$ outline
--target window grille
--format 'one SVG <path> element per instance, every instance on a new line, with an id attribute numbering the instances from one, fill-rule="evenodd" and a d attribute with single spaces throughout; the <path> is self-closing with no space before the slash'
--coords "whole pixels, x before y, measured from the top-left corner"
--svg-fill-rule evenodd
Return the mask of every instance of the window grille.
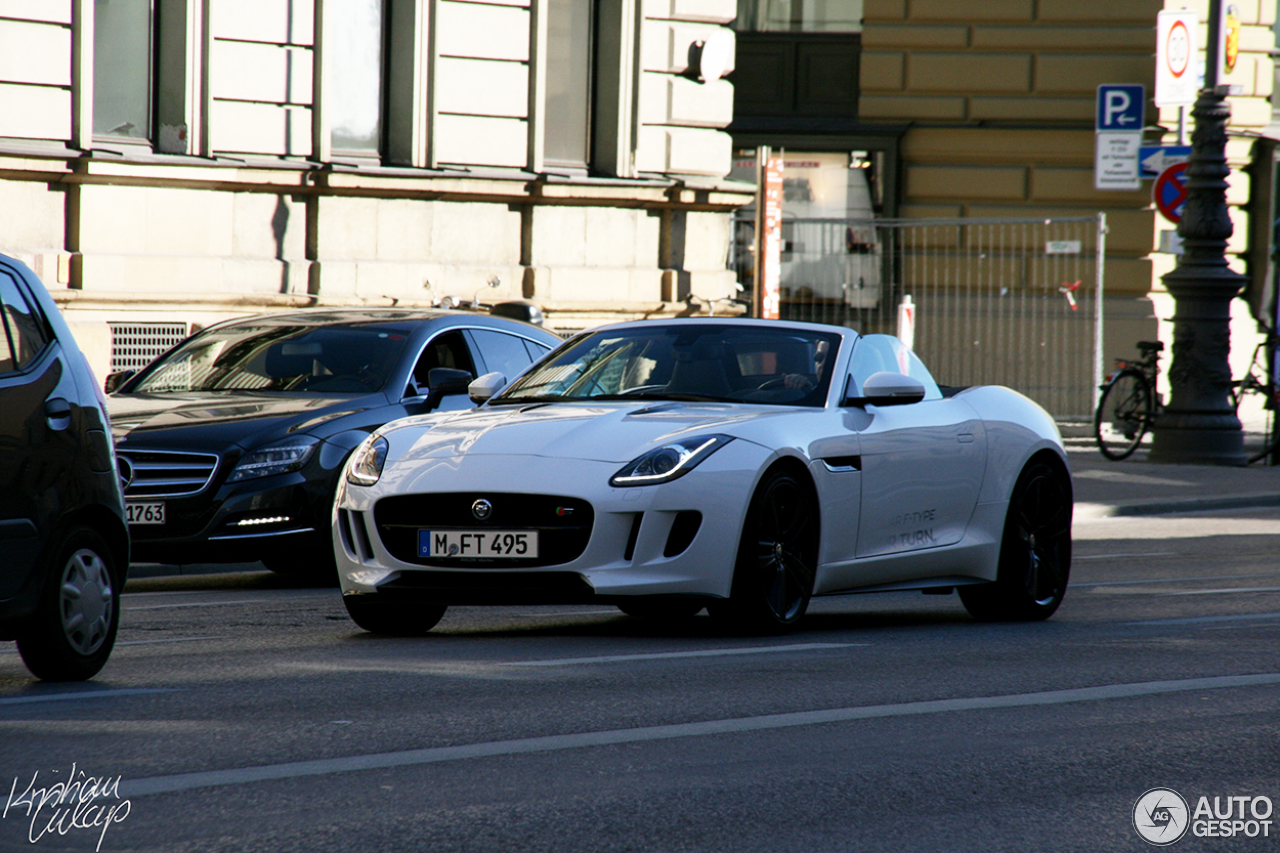
<path id="1" fill-rule="evenodd" d="M 179 322 L 141 323 L 114 323 L 109 323 L 112 335 L 110 371 L 139 370 L 187 336 L 187 324 Z"/>

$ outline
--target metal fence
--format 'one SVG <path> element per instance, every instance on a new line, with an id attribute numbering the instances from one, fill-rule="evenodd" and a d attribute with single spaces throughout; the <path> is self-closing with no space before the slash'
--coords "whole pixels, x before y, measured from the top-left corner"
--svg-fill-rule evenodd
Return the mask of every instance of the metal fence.
<path id="1" fill-rule="evenodd" d="M 841 324 L 865 333 L 898 334 L 909 342 L 943 385 L 1002 384 L 1016 389 L 1040 403 L 1059 420 L 1090 419 L 1102 370 L 1102 299 L 1105 244 L 1105 215 L 1043 219 L 848 220 L 784 218 L 782 223 L 781 318 Z M 752 294 L 754 219 L 738 217 L 730 262 L 746 294 Z"/>

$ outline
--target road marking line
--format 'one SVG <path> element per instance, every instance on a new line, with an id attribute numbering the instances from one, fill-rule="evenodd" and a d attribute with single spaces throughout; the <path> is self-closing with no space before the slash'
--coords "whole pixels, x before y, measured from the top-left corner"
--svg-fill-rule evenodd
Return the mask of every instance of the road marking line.
<path id="1" fill-rule="evenodd" d="M 226 639 L 226 637 L 218 636 L 211 636 L 209 637 L 188 637 L 142 640 L 120 641 L 115 642 L 115 647 L 151 644 L 192 642 L 208 640 L 215 640 Z"/>
<path id="2" fill-rule="evenodd" d="M 509 662 L 503 662 L 503 666 L 542 667 L 668 659 L 707 657 L 841 648 L 871 645 L 867 643 L 814 643 L 776 646 L 702 650 L 690 651 L 572 658 Z"/>
<path id="3" fill-rule="evenodd" d="M 1071 582 L 1069 586 L 1073 588 L 1084 587 L 1124 586 L 1132 585 L 1219 581 L 1254 579 L 1276 577 L 1275 573 L 1241 576 L 1230 576 L 1167 578 L 1121 581 L 1082 583 Z"/>
<path id="4" fill-rule="evenodd" d="M 1173 596 L 1200 595 L 1219 594 L 1242 593 L 1273 592 L 1280 592 L 1280 587 L 1255 587 L 1253 588 L 1224 588 L 1200 590 L 1175 591 L 1165 592 L 1159 594 Z"/>
<path id="5" fill-rule="evenodd" d="M 244 600 L 182 603 L 149 605 L 123 607 L 122 611 L 133 611 L 180 608 L 254 604 L 281 603 L 280 600 L 259 600 L 248 599 Z"/>
<path id="6" fill-rule="evenodd" d="M 1280 618 L 1280 611 L 1271 613 L 1213 616 L 1178 618 L 1120 623 L 1129 626 L 1166 626 L 1190 624 L 1219 623 L 1223 622 L 1259 620 Z"/>
<path id="7" fill-rule="evenodd" d="M 67 693 L 51 693 L 43 695 L 0 698 L 0 705 L 11 705 L 53 701 L 64 701 L 109 698 L 121 696 L 153 694 L 179 692 L 173 688 L 134 688 L 130 689 L 114 689 L 82 691 Z"/>
<path id="8" fill-rule="evenodd" d="M 1111 554 L 1099 555 L 1073 555 L 1073 560 L 1078 561 L 1089 560 L 1110 559 L 1131 558 L 1165 556 L 1178 556 L 1180 552 L 1144 552 L 1140 553 Z"/>
<path id="9" fill-rule="evenodd" d="M 161 639 L 138 640 L 126 641 L 116 641 L 115 647 L 151 644 L 169 643 L 192 642 L 206 640 L 213 640 L 226 639 L 226 637 L 220 636 L 208 637 L 169 638 Z M 0 654 L 14 654 L 19 651 L 15 648 L 10 649 L 0 649 Z"/>
<path id="10" fill-rule="evenodd" d="M 740 733 L 883 718 L 1121 699 L 1181 692 L 1239 688 L 1280 684 L 1280 672 L 1153 682 L 1121 684 L 1021 694 L 937 700 L 777 714 L 679 724 L 547 736 L 276 764 L 140 778 L 119 783 L 119 795 L 126 798 L 212 787 L 439 763 L 453 761 L 551 752 L 592 747 Z"/>
<path id="11" fill-rule="evenodd" d="M 607 610 L 569 611 L 550 613 L 516 614 L 511 614 L 513 618 L 548 618 L 601 615 L 622 615 L 620 611 L 615 608 Z"/>

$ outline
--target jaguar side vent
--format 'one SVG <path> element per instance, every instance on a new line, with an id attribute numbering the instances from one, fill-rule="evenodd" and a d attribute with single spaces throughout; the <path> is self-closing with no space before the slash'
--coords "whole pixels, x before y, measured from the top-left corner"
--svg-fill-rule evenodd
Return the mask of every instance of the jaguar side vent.
<path id="1" fill-rule="evenodd" d="M 624 560 L 628 562 L 633 560 L 637 542 L 643 517 L 643 513 L 635 513 L 633 517 L 633 521 L 625 548 L 624 553 Z"/>
<path id="2" fill-rule="evenodd" d="M 664 549 L 663 556 L 669 558 L 677 556 L 685 551 L 692 543 L 700 527 L 702 519 L 701 513 L 696 511 L 682 511 L 677 514 L 672 526 Z"/>

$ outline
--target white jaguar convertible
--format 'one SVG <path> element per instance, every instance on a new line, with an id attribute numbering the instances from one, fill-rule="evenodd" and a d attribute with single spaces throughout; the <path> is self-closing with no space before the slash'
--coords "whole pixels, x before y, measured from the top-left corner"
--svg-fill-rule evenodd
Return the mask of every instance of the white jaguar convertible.
<path id="1" fill-rule="evenodd" d="M 725 319 L 626 322 L 580 333 L 513 381 L 492 373 L 466 384 L 477 409 L 399 419 L 379 428 L 351 455 L 334 506 L 334 544 L 345 606 L 357 625 L 374 633 L 421 634 L 433 628 L 450 604 L 609 603 L 634 616 L 684 618 L 705 609 L 734 630 L 780 632 L 800 622 L 812 596 L 913 589 L 958 596 L 979 619 L 1032 620 L 1050 617 L 1066 593 L 1071 551 L 1072 484 L 1062 443 L 1053 420 L 1030 399 L 1004 387 L 940 388 L 921 361 L 896 338 L 818 324 Z"/>

